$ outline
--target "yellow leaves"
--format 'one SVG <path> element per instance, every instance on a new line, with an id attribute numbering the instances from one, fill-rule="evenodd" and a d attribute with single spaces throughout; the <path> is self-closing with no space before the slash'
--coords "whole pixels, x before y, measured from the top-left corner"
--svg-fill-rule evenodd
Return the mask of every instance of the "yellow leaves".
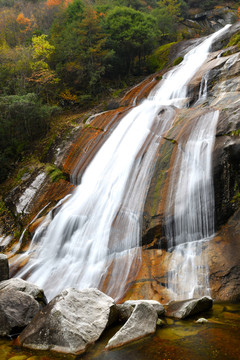
<path id="1" fill-rule="evenodd" d="M 68 89 L 66 89 L 66 90 L 60 93 L 60 97 L 64 100 L 71 101 L 78 101 L 78 98 L 76 94 L 72 94 L 70 90 Z"/>
<path id="2" fill-rule="evenodd" d="M 55 50 L 55 47 L 52 45 L 46 40 L 47 36 L 48 35 L 43 34 L 39 36 L 35 36 L 35 34 L 32 38 L 33 54 L 33 59 L 49 59 L 52 54 Z"/>

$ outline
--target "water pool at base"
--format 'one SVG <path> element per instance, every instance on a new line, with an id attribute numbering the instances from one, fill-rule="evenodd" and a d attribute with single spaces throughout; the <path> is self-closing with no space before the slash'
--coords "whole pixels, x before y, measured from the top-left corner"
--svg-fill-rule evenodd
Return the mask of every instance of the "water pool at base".
<path id="1" fill-rule="evenodd" d="M 89 360 L 93 359 L 98 360 L 240 360 L 240 304 L 223 303 L 219 304 L 215 303 L 211 311 L 204 313 L 187 320 L 179 321 L 165 318 L 163 326 L 158 328 L 156 334 L 120 348 L 113 350 L 105 351 L 104 348 L 110 338 L 116 331 L 118 327 L 109 329 L 95 345 L 90 348 L 86 354 L 77 356 L 72 356 L 47 352 L 42 352 L 25 349 L 15 345 L 13 341 L 5 339 L 0 339 L 0 360 L 58 360 L 62 359 L 69 360 Z M 202 317 L 208 319 L 208 323 L 199 324 L 194 321 Z"/>

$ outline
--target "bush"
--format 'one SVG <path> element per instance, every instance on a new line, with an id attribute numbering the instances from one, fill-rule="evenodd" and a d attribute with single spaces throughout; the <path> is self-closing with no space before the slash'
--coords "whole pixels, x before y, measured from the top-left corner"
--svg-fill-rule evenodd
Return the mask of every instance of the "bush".
<path id="1" fill-rule="evenodd" d="M 2 182 L 7 176 L 12 164 L 21 157 L 24 151 L 30 149 L 33 141 L 46 134 L 49 126 L 49 117 L 58 110 L 58 108 L 43 104 L 40 102 L 35 94 L 30 93 L 22 96 L 18 95 L 0 96 L 0 165 L 1 169 L 0 182 Z"/>

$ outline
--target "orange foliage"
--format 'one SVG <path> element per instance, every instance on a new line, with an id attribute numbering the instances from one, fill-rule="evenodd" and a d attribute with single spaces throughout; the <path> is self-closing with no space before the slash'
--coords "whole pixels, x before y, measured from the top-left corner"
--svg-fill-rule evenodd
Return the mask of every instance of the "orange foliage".
<path id="1" fill-rule="evenodd" d="M 240 5 L 238 8 L 238 15 L 239 19 L 238 19 L 240 22 Z"/>
<path id="2" fill-rule="evenodd" d="M 60 6 L 66 7 L 71 3 L 72 3 L 73 0 L 47 0 L 45 4 L 48 8 L 51 8 L 57 6 L 55 7 Z"/>
<path id="3" fill-rule="evenodd" d="M 23 26 L 22 32 L 26 32 L 31 30 L 34 22 L 34 20 L 30 19 L 26 17 L 25 17 L 23 13 L 20 13 L 17 18 L 16 20 L 18 24 Z"/>

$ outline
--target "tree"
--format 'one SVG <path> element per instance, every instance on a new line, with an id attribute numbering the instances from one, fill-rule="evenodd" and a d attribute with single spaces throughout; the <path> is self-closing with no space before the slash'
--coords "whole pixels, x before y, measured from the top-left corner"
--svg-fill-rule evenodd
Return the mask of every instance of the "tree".
<path id="1" fill-rule="evenodd" d="M 53 89 L 55 89 L 55 85 L 59 82 L 59 80 L 56 75 L 55 71 L 51 70 L 48 62 L 51 56 L 55 52 L 55 47 L 46 40 L 47 35 L 43 35 L 37 36 L 34 35 L 32 38 L 32 59 L 30 62 L 30 66 L 33 72 L 31 76 L 27 80 L 36 84 L 37 91 L 43 95 L 46 99 L 49 103 L 49 98 L 51 94 Z"/>
<path id="2" fill-rule="evenodd" d="M 66 9 L 66 20 L 64 29 L 55 23 L 52 35 L 52 40 L 56 48 L 56 53 L 54 57 L 54 61 L 58 73 L 69 91 L 72 87 L 80 94 L 96 95 L 101 90 L 101 80 L 105 72 L 106 59 L 112 52 L 105 47 L 107 37 L 102 27 L 103 17 L 103 13 L 99 14 L 90 6 L 86 6 L 83 11 L 79 1 L 75 1 Z M 77 6 L 79 13 L 72 16 L 72 10 L 74 6 Z"/>
<path id="3" fill-rule="evenodd" d="M 33 141 L 44 135 L 48 128 L 49 118 L 57 109 L 41 103 L 36 95 L 30 93 L 22 96 L 18 95 L 0 96 L 0 166 L 3 171 L 0 172 L 0 182 L 4 181 L 14 161 L 18 160 L 22 156 L 22 152 L 29 149 L 31 146 Z"/>
<path id="4" fill-rule="evenodd" d="M 185 10 L 186 5 L 183 0 L 162 0 L 157 2 L 158 7 L 152 11 L 152 15 L 156 18 L 158 28 L 160 29 L 166 41 L 172 41 L 176 40 L 177 30 L 177 24 L 183 19 L 182 14 Z"/>
<path id="5" fill-rule="evenodd" d="M 151 16 L 127 7 L 117 7 L 108 13 L 106 20 L 106 31 L 108 35 L 108 47 L 114 49 L 117 58 L 116 63 L 120 68 L 122 73 L 129 73 L 134 71 L 134 59 L 138 57 L 138 66 L 140 69 L 142 57 L 143 58 L 152 51 L 156 44 L 157 37 L 159 36 L 159 32 L 157 28 L 155 19 Z"/>

